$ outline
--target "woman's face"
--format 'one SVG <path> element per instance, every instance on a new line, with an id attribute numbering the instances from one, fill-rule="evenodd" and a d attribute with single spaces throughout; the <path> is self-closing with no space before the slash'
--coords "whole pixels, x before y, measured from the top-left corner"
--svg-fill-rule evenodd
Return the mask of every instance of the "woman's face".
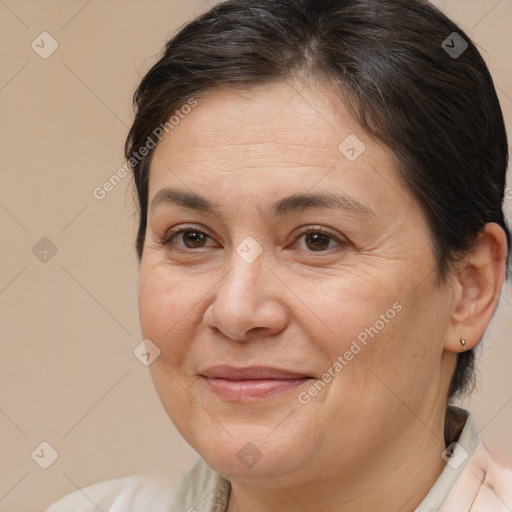
<path id="1" fill-rule="evenodd" d="M 282 83 L 248 91 L 220 90 L 205 97 L 158 143 L 150 169 L 148 225 L 139 278 L 139 306 L 142 334 L 161 351 L 149 369 L 163 406 L 184 438 L 217 471 L 234 479 L 280 477 L 279 482 L 308 480 L 348 468 L 353 476 L 371 459 L 375 461 L 412 436 L 423 446 L 431 444 L 444 415 L 446 392 L 455 358 L 443 350 L 449 327 L 453 293 L 438 288 L 429 227 L 417 201 L 399 180 L 392 152 L 369 137 L 351 117 L 329 87 Z"/>

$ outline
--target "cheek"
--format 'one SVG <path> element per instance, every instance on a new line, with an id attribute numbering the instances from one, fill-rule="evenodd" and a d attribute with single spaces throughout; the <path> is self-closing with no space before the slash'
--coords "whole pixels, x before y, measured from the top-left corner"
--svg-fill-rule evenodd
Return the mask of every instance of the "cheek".
<path id="1" fill-rule="evenodd" d="M 344 359 L 353 358 L 345 367 L 343 377 L 339 384 L 353 390 L 355 403 L 364 404 L 363 410 L 395 409 L 398 418 L 402 414 L 407 414 L 408 409 L 401 406 L 402 402 L 406 403 L 411 410 L 420 411 L 425 401 L 425 397 L 436 387 L 435 383 L 439 382 L 443 349 L 443 341 L 447 323 L 446 307 L 438 293 L 427 284 L 411 292 L 411 285 L 381 293 L 378 299 L 365 306 L 371 310 L 371 316 L 360 316 L 362 322 L 350 336 L 361 349 L 356 348 L 357 355 L 352 356 L 350 349 Z M 435 322 L 431 317 L 427 312 L 438 311 Z"/>
<path id="2" fill-rule="evenodd" d="M 397 389 L 401 389 L 406 395 L 412 379 L 422 385 L 429 382 L 438 365 L 442 350 L 442 333 L 445 326 L 441 317 L 434 323 L 424 316 L 425 311 L 442 310 L 438 295 L 427 282 L 424 287 L 412 288 L 413 275 L 405 276 L 407 269 L 402 266 L 394 271 L 367 273 L 363 276 L 354 269 L 345 269 L 343 277 L 329 278 L 316 287 L 312 285 L 303 290 L 305 304 L 309 306 L 299 318 L 303 318 L 301 325 L 304 332 L 324 353 L 327 366 L 322 370 L 340 375 L 336 382 L 341 386 L 348 386 L 355 391 L 371 388 L 377 392 L 383 385 L 378 376 Z"/>
<path id="3" fill-rule="evenodd" d="M 164 273 L 156 266 L 152 267 L 141 264 L 138 283 L 138 300 L 140 324 L 143 337 L 152 341 L 160 349 L 160 356 L 150 365 L 149 370 L 155 389 L 166 412 L 177 427 L 186 426 L 197 420 L 194 416 L 194 401 L 191 394 L 182 392 L 188 385 L 181 371 L 187 366 L 186 361 L 190 354 L 190 341 L 194 336 L 194 309 L 203 294 L 191 297 L 191 292 L 194 288 L 191 283 L 174 278 L 168 272 Z M 179 429 L 187 440 L 186 428 Z"/>
<path id="4" fill-rule="evenodd" d="M 293 288 L 302 303 L 303 313 L 295 317 L 300 319 L 302 327 L 315 343 L 323 347 L 332 359 L 350 349 L 352 341 L 356 341 L 363 347 L 371 340 L 381 336 L 385 332 L 389 334 L 393 332 L 393 326 L 403 314 L 399 293 L 393 290 L 400 288 L 400 284 L 390 287 L 387 282 L 392 281 L 387 274 L 375 272 L 363 275 L 355 269 L 344 268 L 341 274 L 328 276 L 320 280 L 298 280 Z"/>
<path id="5" fill-rule="evenodd" d="M 193 293 L 194 287 L 190 281 L 182 280 L 170 276 L 168 271 L 165 275 L 156 268 L 140 267 L 138 286 L 138 301 L 140 324 L 143 337 L 152 341 L 160 350 L 161 360 L 175 364 L 179 364 L 188 345 L 187 340 L 194 335 L 194 325 L 197 308 L 201 306 L 200 302 L 202 295 L 199 289 L 197 293 Z"/>

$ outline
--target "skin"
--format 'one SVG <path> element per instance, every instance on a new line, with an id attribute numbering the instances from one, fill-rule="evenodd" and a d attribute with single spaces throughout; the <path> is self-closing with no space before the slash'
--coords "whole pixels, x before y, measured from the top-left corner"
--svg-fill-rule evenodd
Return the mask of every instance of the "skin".
<path id="1" fill-rule="evenodd" d="M 158 144 L 150 168 L 149 201 L 165 186 L 196 193 L 220 205 L 217 215 L 163 202 L 149 211 L 145 244 L 139 275 L 139 308 L 142 334 L 159 348 L 161 354 L 149 368 L 163 406 L 182 435 L 209 465 L 232 482 L 228 512 L 295 511 L 414 511 L 443 469 L 445 398 L 463 336 L 471 349 L 481 337 L 494 312 L 504 278 L 505 234 L 496 224 L 487 224 L 472 253 L 455 266 L 443 285 L 438 284 L 428 224 L 417 200 L 399 179 L 393 152 L 367 135 L 345 109 L 334 90 L 326 84 L 286 82 L 243 91 L 220 90 L 199 99 L 196 107 Z M 307 405 L 299 402 L 298 395 L 311 387 L 314 379 L 292 390 L 262 399 L 227 400 L 212 392 L 200 373 L 215 364 L 275 366 L 304 373 L 318 380 L 360 335 L 396 303 L 402 308 Z M 268 205 L 290 194 L 324 191 L 348 194 L 376 212 L 375 217 L 329 208 L 304 209 L 276 219 L 267 215 Z M 337 147 L 349 134 L 355 134 L 367 148 L 352 162 Z M 202 241 L 178 234 L 169 246 L 161 243 L 170 229 L 188 224 L 207 235 Z M 329 229 L 335 238 L 322 239 L 320 252 L 306 235 L 296 235 L 301 226 Z M 250 264 L 235 251 L 248 236 L 257 241 L 263 252 Z M 247 442 L 255 446 L 262 457 L 249 469 L 236 454 Z"/>

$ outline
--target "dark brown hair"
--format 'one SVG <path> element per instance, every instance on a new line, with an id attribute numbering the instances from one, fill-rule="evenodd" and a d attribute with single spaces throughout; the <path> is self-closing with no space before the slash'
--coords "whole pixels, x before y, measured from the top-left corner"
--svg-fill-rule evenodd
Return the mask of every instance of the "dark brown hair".
<path id="1" fill-rule="evenodd" d="M 399 165 L 397 171 L 426 212 L 430 226 L 439 282 L 443 282 L 452 263 L 467 252 L 486 223 L 495 222 L 505 230 L 510 255 L 511 237 L 502 209 L 508 158 L 507 137 L 498 98 L 487 66 L 470 38 L 436 8 L 424 0 L 227 0 L 184 26 L 167 42 L 164 54 L 143 79 L 134 96 L 136 116 L 126 141 L 125 153 L 132 166 L 140 210 L 140 221 L 136 244 L 138 258 L 142 258 L 147 218 L 149 169 L 152 152 L 141 158 L 139 152 L 176 110 L 193 98 L 198 98 L 218 88 L 247 88 L 307 76 L 326 81 L 336 87 L 342 100 L 368 134 L 384 142 L 395 154 Z M 460 353 L 448 394 L 448 399 L 469 388 L 473 378 L 474 352 L 470 350 Z"/>

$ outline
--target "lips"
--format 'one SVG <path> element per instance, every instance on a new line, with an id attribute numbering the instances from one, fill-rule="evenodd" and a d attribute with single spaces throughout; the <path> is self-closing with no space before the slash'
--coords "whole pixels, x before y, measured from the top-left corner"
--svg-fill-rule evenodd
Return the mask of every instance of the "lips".
<path id="1" fill-rule="evenodd" d="M 239 381 L 244 380 L 263 380 L 267 379 L 288 380 L 304 378 L 309 378 L 310 376 L 303 373 L 295 372 L 271 367 L 257 366 L 238 368 L 226 365 L 220 365 L 209 368 L 202 373 L 202 376 L 209 378 L 214 378 Z"/>
<path id="2" fill-rule="evenodd" d="M 312 378 L 307 374 L 271 367 L 255 366 L 239 368 L 226 365 L 212 366 L 201 373 L 211 391 L 225 399 L 239 401 L 261 399 L 292 390 Z"/>

